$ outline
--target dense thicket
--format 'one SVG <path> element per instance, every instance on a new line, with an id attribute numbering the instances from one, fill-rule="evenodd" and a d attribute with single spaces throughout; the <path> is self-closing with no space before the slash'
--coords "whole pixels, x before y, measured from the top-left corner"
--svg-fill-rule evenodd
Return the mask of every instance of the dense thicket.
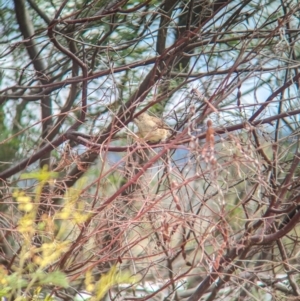
<path id="1" fill-rule="evenodd" d="M 300 295 L 298 222 L 300 217 L 299 120 L 300 107 L 299 96 L 299 31 L 300 5 L 295 1 L 264 1 L 149 0 L 51 1 L 15 0 L 1 2 L 0 71 L 0 176 L 1 182 L 0 247 L 0 295 L 15 300 L 50 297 L 56 300 L 72 300 L 84 292 L 96 299 L 157 300 L 246 300 L 296 300 Z M 152 143 L 142 138 L 133 122 L 146 109 L 150 115 L 161 118 L 172 134 L 166 141 Z"/>

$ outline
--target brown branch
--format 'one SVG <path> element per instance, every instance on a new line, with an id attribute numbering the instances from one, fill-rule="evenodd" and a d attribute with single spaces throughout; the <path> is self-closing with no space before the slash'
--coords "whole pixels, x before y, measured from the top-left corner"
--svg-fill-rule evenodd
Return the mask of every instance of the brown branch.
<path id="1" fill-rule="evenodd" d="M 284 227 L 277 231 L 271 234 L 265 235 L 257 235 L 250 237 L 248 241 L 250 244 L 261 245 L 267 245 L 281 238 L 291 231 L 299 223 L 300 215 L 300 209 L 290 220 Z"/>
<path id="2" fill-rule="evenodd" d="M 46 152 L 52 151 L 56 147 L 60 145 L 65 141 L 69 139 L 74 140 L 84 145 L 88 142 L 81 139 L 74 139 L 74 132 L 70 131 L 65 133 L 55 140 L 41 148 L 41 149 L 34 154 L 28 158 L 23 160 L 15 166 L 11 167 L 0 173 L 0 179 L 4 180 L 13 175 L 23 170 L 27 166 L 37 161 L 45 151 Z M 254 126 L 262 124 L 268 124 L 277 119 L 281 118 L 295 115 L 300 114 L 300 109 L 294 111 L 282 113 L 281 114 L 264 119 L 252 122 L 253 127 Z M 248 127 L 248 124 L 243 123 L 224 128 L 214 129 L 216 134 L 222 134 L 234 131 Z M 127 150 L 129 146 L 119 147 L 114 147 L 103 145 L 98 143 L 93 146 L 101 147 L 105 150 L 109 151 L 122 152 Z M 183 138 L 179 140 L 179 144 L 190 142 L 190 138 L 187 139 L 182 137 Z M 203 139 L 206 137 L 206 133 L 198 135 L 197 136 L 198 139 Z M 104 142 L 107 138 L 107 133 L 104 140 Z M 93 145 L 90 141 L 88 144 Z"/>
<path id="3" fill-rule="evenodd" d="M 249 123 L 253 123 L 253 122 L 263 111 L 272 101 L 277 95 L 282 93 L 286 89 L 292 85 L 300 79 L 300 74 L 296 74 L 293 78 L 288 81 L 281 87 L 272 93 L 260 107 L 248 120 Z"/>

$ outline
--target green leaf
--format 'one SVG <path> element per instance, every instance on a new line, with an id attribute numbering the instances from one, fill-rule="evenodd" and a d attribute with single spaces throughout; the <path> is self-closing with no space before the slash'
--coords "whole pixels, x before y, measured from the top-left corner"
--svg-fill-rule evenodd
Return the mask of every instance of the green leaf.
<path id="1" fill-rule="evenodd" d="M 54 271 L 54 272 L 46 274 L 44 273 L 40 273 L 38 276 L 38 281 L 39 285 L 52 285 L 61 287 L 65 288 L 69 287 L 68 280 L 66 276 L 63 272 L 59 271 Z"/>

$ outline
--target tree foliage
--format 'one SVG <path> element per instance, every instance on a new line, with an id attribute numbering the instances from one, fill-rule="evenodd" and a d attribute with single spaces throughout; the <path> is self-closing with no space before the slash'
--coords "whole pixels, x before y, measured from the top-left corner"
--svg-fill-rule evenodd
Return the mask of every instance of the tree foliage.
<path id="1" fill-rule="evenodd" d="M 295 1 L 175 0 L 49 1 L 15 0 L 1 2 L 0 87 L 0 177 L 1 181 L 0 226 L 0 295 L 13 300 L 33 299 L 74 300 L 84 293 L 93 300 L 108 299 L 144 300 L 161 298 L 180 300 L 293 300 L 300 296 L 298 222 L 300 215 L 299 172 L 299 17 L 299 4 Z M 172 133 L 166 141 L 151 143 L 139 136 L 133 120 L 145 111 L 163 120 Z"/>

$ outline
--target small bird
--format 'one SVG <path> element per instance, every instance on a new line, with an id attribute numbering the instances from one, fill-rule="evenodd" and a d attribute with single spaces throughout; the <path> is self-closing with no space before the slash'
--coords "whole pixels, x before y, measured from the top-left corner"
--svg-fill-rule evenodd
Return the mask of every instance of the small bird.
<path id="1" fill-rule="evenodd" d="M 148 113 L 144 112 L 132 121 L 138 126 L 139 131 L 138 131 L 137 135 L 140 137 L 151 143 L 158 143 L 158 142 L 167 140 L 171 135 L 172 133 L 169 127 L 159 118 L 152 116 L 151 117 Z"/>

